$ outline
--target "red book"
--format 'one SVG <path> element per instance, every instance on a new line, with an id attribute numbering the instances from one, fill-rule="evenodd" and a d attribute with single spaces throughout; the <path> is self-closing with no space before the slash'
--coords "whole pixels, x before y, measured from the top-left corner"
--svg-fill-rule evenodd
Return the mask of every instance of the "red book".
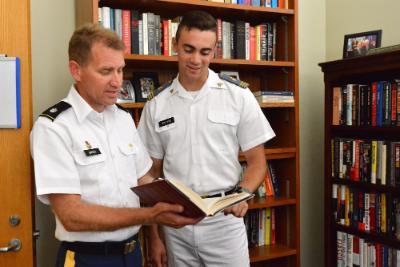
<path id="1" fill-rule="evenodd" d="M 256 60 L 256 48 L 255 27 L 251 26 L 250 27 L 250 60 Z"/>
<path id="2" fill-rule="evenodd" d="M 217 20 L 217 45 L 216 54 L 215 58 L 222 58 L 222 21 L 219 17 Z"/>
<path id="3" fill-rule="evenodd" d="M 169 44 L 169 22 L 168 20 L 164 20 L 162 21 L 163 29 L 163 54 L 164 56 L 168 56 L 170 55 L 169 52 L 170 49 Z"/>
<path id="4" fill-rule="evenodd" d="M 275 209 L 273 208 L 271 208 L 271 245 L 275 245 L 276 243 L 276 224 L 275 217 L 276 219 L 275 213 Z"/>
<path id="5" fill-rule="evenodd" d="M 375 82 L 373 82 L 371 88 L 371 124 L 372 126 L 376 126 L 377 111 L 376 107 L 377 101 L 377 83 Z"/>
<path id="6" fill-rule="evenodd" d="M 125 49 L 124 53 L 127 54 L 131 54 L 131 15 L 130 10 L 122 10 L 122 40 L 125 45 Z"/>

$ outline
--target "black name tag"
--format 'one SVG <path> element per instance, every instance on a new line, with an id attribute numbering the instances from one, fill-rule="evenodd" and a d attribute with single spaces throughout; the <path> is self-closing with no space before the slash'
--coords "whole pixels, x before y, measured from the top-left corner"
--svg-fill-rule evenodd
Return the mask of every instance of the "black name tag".
<path id="1" fill-rule="evenodd" d="M 94 149 L 90 149 L 84 150 L 84 152 L 86 155 L 87 156 L 92 156 L 101 154 L 100 150 L 98 149 L 100 148 L 92 148 Z"/>
<path id="2" fill-rule="evenodd" d="M 167 125 L 174 123 L 174 117 L 170 117 L 170 118 L 160 121 L 159 122 L 159 126 L 160 128 Z"/>

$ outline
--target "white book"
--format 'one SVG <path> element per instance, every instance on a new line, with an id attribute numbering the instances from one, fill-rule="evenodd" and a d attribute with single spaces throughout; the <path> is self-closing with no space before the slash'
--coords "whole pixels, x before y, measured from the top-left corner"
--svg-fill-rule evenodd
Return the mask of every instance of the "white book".
<path id="1" fill-rule="evenodd" d="M 347 259 L 346 262 L 348 267 L 353 267 L 353 240 L 354 236 L 351 234 L 347 234 L 347 240 L 346 255 Z"/>
<path id="2" fill-rule="evenodd" d="M 102 15 L 103 27 L 109 29 L 111 29 L 111 21 L 110 14 L 111 12 L 110 7 L 102 7 Z"/>
<path id="3" fill-rule="evenodd" d="M 102 9 L 100 6 L 98 9 L 98 22 L 100 26 L 103 26 L 103 22 L 102 13 L 103 15 Z"/>
<path id="4" fill-rule="evenodd" d="M 250 23 L 246 22 L 245 23 L 245 58 L 246 60 L 250 60 Z"/>
<path id="5" fill-rule="evenodd" d="M 359 238 L 359 265 L 360 267 L 364 267 L 365 266 L 364 263 L 364 240 L 363 238 Z"/>
<path id="6" fill-rule="evenodd" d="M 382 144 L 381 153 L 382 153 L 381 158 L 381 164 L 382 162 L 381 171 L 381 183 L 382 185 L 386 185 L 387 166 L 387 144 L 385 143 Z"/>
<path id="7" fill-rule="evenodd" d="M 114 15 L 115 27 L 115 31 L 120 38 L 122 39 L 122 10 L 120 9 L 115 9 Z"/>
<path id="8" fill-rule="evenodd" d="M 149 54 L 148 45 L 148 15 L 147 13 L 143 13 L 142 15 L 142 19 L 143 37 L 143 55 L 147 55 Z"/>
<path id="9" fill-rule="evenodd" d="M 353 86 L 352 84 L 348 84 L 347 87 L 347 94 L 346 111 L 346 125 L 351 126 L 352 124 L 352 100 L 353 102 L 352 95 L 353 97 L 352 90 Z"/>
<path id="10" fill-rule="evenodd" d="M 143 21 L 141 20 L 140 19 L 138 23 L 139 37 L 139 54 L 142 55 L 143 55 Z"/>

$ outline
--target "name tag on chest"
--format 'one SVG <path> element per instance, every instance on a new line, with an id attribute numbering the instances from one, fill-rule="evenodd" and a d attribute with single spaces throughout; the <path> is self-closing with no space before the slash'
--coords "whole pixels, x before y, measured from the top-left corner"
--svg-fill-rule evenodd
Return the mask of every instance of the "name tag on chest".
<path id="1" fill-rule="evenodd" d="M 174 117 L 170 117 L 170 118 L 163 120 L 159 121 L 159 128 L 170 125 L 171 124 L 175 123 L 175 121 Z"/>
<path id="2" fill-rule="evenodd" d="M 84 150 L 85 155 L 89 157 L 91 156 L 100 155 L 101 153 L 99 149 L 100 148 L 91 148 L 93 149 L 88 149 Z"/>

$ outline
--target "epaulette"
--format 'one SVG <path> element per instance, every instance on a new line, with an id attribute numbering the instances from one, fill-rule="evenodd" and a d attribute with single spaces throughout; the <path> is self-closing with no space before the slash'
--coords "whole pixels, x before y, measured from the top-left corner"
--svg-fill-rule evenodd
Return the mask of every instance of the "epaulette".
<path id="1" fill-rule="evenodd" d="M 236 85 L 244 89 L 248 88 L 249 84 L 243 81 L 241 81 L 230 76 L 226 74 L 223 74 L 219 73 L 219 78 L 223 80 L 227 81 Z"/>
<path id="2" fill-rule="evenodd" d="M 128 113 L 130 112 L 125 108 L 118 104 L 115 104 L 118 108 Z"/>
<path id="3" fill-rule="evenodd" d="M 172 84 L 173 80 L 171 80 L 167 82 L 162 85 L 155 90 L 154 91 L 153 93 L 150 93 L 147 99 L 148 100 L 150 100 L 156 96 L 160 93 L 165 89 L 169 87 Z"/>
<path id="4" fill-rule="evenodd" d="M 72 106 L 68 103 L 63 101 L 60 101 L 60 102 L 47 109 L 38 116 L 49 118 L 52 121 L 54 121 L 58 115 L 59 115 L 63 112 L 71 107 Z"/>

